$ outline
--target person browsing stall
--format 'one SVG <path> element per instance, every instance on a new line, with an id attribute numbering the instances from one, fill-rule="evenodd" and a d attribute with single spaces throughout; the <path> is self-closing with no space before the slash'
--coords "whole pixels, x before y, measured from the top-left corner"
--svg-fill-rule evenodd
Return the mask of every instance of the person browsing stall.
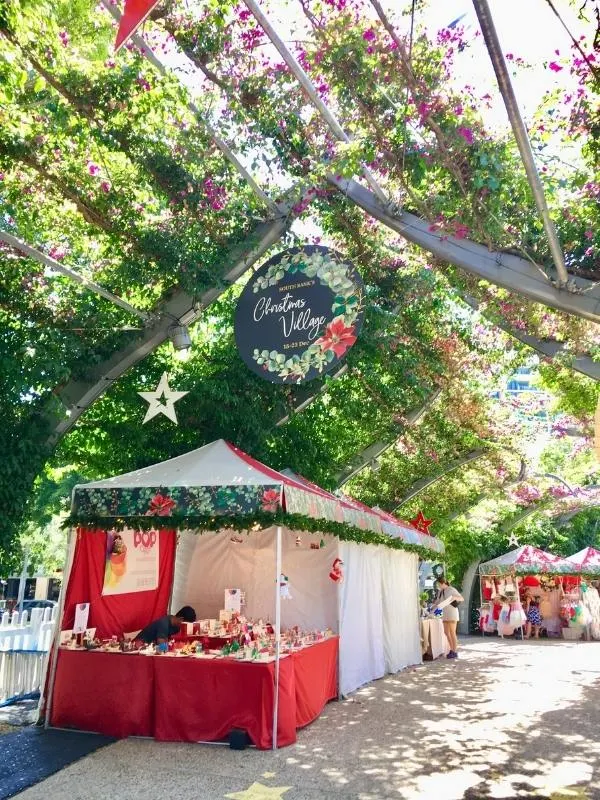
<path id="1" fill-rule="evenodd" d="M 438 589 L 438 593 L 435 599 L 433 610 L 439 606 L 442 606 L 442 618 L 444 630 L 448 643 L 450 649 L 447 655 L 447 659 L 452 659 L 457 658 L 458 642 L 456 632 L 457 624 L 459 620 L 459 616 L 458 603 L 463 602 L 463 598 L 456 588 L 450 586 L 446 578 L 441 577 L 437 583 Z"/>
<path id="2" fill-rule="evenodd" d="M 196 611 L 190 606 L 184 606 L 174 615 L 166 615 L 153 621 L 143 629 L 139 633 L 136 638 L 143 641 L 147 644 L 161 644 L 167 642 L 170 637 L 177 633 L 184 622 L 191 623 L 196 621 Z"/>

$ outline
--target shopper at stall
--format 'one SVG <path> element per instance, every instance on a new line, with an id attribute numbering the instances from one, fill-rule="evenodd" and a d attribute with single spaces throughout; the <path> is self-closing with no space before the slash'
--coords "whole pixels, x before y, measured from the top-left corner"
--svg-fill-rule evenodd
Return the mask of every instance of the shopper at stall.
<path id="1" fill-rule="evenodd" d="M 525 597 L 524 608 L 527 620 L 526 625 L 525 638 L 527 639 L 531 638 L 532 630 L 535 639 L 539 639 L 539 634 L 542 621 L 540 610 L 540 606 L 539 597 L 537 597 L 532 594 L 530 589 L 527 589 Z"/>
<path id="2" fill-rule="evenodd" d="M 448 660 L 457 658 L 458 643 L 457 639 L 456 630 L 459 617 L 458 603 L 463 602 L 463 598 L 456 588 L 450 586 L 446 578 L 442 577 L 437 581 L 438 592 L 434 602 L 433 610 L 440 606 L 442 610 L 442 618 L 444 630 L 448 643 L 450 649 L 447 655 Z"/>
<path id="3" fill-rule="evenodd" d="M 139 633 L 136 638 L 148 644 L 154 643 L 161 644 L 167 642 L 170 637 L 177 633 L 184 622 L 191 623 L 196 621 L 196 611 L 190 606 L 184 606 L 174 615 L 166 615 L 153 621 L 143 629 Z"/>

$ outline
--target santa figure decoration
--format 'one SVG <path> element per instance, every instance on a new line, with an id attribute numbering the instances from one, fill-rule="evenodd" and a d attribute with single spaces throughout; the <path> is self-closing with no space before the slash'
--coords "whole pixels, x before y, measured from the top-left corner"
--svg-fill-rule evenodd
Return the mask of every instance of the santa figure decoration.
<path id="1" fill-rule="evenodd" d="M 333 562 L 331 570 L 329 576 L 331 580 L 337 583 L 341 583 L 343 580 L 343 573 L 342 569 L 343 565 L 343 561 L 339 558 L 336 558 Z"/>

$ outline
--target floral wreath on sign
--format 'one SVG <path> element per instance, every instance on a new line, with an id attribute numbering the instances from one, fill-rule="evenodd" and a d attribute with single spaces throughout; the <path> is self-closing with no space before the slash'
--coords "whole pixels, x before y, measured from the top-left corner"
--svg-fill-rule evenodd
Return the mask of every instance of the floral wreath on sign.
<path id="1" fill-rule="evenodd" d="M 317 251 L 310 253 L 302 251 L 291 255 L 287 255 L 268 269 L 266 273 L 255 280 L 252 288 L 255 293 L 277 285 L 287 274 L 302 273 L 310 278 L 318 278 L 321 284 L 331 290 L 335 296 L 332 306 L 333 319 L 327 326 L 324 334 L 300 354 L 289 357 L 276 351 L 253 349 L 253 360 L 266 371 L 278 374 L 279 378 L 301 381 L 313 367 L 320 374 L 337 358 L 341 358 L 356 341 L 356 323 L 361 307 L 357 286 L 348 274 L 352 265 L 334 260 L 330 254 Z"/>

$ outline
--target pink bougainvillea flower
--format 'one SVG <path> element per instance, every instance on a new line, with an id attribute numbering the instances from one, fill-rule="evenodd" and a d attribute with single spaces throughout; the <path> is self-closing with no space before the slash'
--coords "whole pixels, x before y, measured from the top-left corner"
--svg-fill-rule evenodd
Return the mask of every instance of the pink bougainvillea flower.
<path id="1" fill-rule="evenodd" d="M 280 494 L 278 490 L 274 489 L 264 491 L 261 502 L 261 511 L 276 512 L 279 506 Z"/>
<path id="2" fill-rule="evenodd" d="M 370 42 L 375 40 L 376 39 L 376 35 L 373 29 L 368 29 L 362 34 L 362 38 L 366 41 Z"/>
<path id="3" fill-rule="evenodd" d="M 102 181 L 100 185 L 100 189 L 101 188 L 103 192 L 107 193 L 110 191 L 111 187 L 110 183 L 107 181 Z"/>
<path id="4" fill-rule="evenodd" d="M 344 321 L 343 317 L 336 317 L 327 327 L 324 336 L 317 340 L 315 344 L 320 345 L 323 351 L 332 350 L 339 359 L 346 351 L 350 347 L 355 343 L 357 338 L 354 334 L 355 326 L 346 327 Z"/>
<path id="5" fill-rule="evenodd" d="M 87 164 L 88 173 L 92 176 L 97 176 L 100 172 L 100 167 L 91 161 L 88 161 Z"/>
<path id="6" fill-rule="evenodd" d="M 468 144 L 473 144 L 474 140 L 474 135 L 472 130 L 468 128 L 464 127 L 459 127 L 457 131 L 459 135 L 463 137 Z"/>
<path id="7" fill-rule="evenodd" d="M 556 63 L 557 62 L 551 61 L 548 66 L 551 71 L 557 72 L 562 71 L 563 67 Z"/>
<path id="8" fill-rule="evenodd" d="M 176 502 L 171 498 L 157 493 L 150 502 L 149 508 L 146 514 L 147 515 L 169 516 L 176 505 Z"/>

